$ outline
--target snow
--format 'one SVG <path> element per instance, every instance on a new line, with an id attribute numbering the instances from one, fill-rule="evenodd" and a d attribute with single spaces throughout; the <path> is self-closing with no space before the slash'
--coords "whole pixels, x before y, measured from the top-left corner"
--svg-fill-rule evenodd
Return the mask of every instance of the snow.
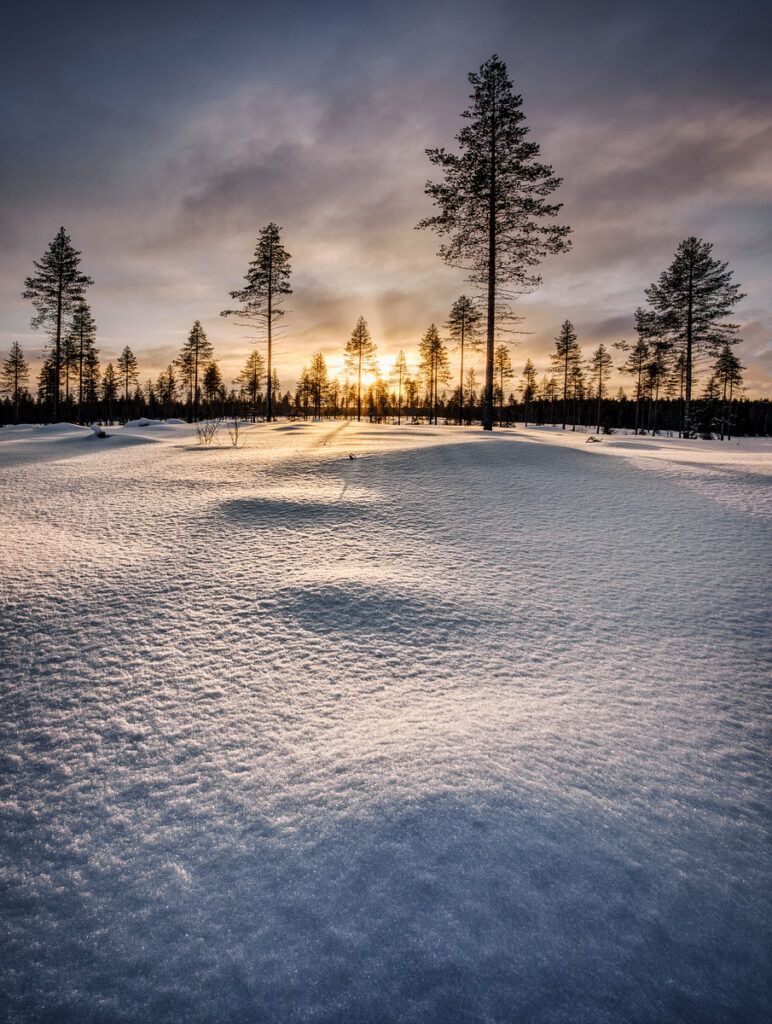
<path id="1" fill-rule="evenodd" d="M 612 435 L 588 446 L 585 435 L 539 427 L 486 435 L 476 429 L 309 422 L 245 427 L 243 448 L 198 446 L 188 424 L 113 427 L 98 443 L 84 430 L 0 430 L 3 724 L 0 823 L 5 950 L 0 967 L 4 1019 L 17 1021 L 538 1022 L 766 1021 L 770 1019 L 769 724 L 768 571 L 772 444 L 759 438 L 726 443 Z"/>

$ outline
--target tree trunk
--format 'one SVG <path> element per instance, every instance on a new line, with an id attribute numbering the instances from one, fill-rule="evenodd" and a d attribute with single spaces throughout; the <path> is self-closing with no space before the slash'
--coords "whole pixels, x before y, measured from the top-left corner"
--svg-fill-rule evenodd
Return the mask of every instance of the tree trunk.
<path id="1" fill-rule="evenodd" d="M 194 377 L 193 400 L 193 418 L 197 423 L 199 416 L 199 396 L 198 373 L 198 344 L 196 344 L 194 356 Z"/>
<path id="2" fill-rule="evenodd" d="M 460 367 L 459 390 L 459 416 L 458 423 L 462 426 L 463 418 L 463 380 L 464 358 L 465 326 L 465 317 L 462 316 L 460 351 Z"/>
<path id="3" fill-rule="evenodd" d="M 272 271 L 273 247 L 271 246 L 269 253 L 267 308 L 267 380 L 266 403 L 266 418 L 267 422 L 272 422 L 273 418 L 272 365 L 272 300 L 273 280 Z"/>
<path id="4" fill-rule="evenodd" d="M 357 421 L 361 422 L 361 387 L 362 365 L 362 353 L 360 348 L 358 360 L 358 374 L 357 397 Z"/>
<path id="5" fill-rule="evenodd" d="M 683 429 L 685 434 L 686 432 L 690 419 L 693 345 L 693 268 L 690 264 L 688 288 L 687 313 L 685 386 L 684 417 Z"/>
<path id="6" fill-rule="evenodd" d="M 596 432 L 599 436 L 601 427 L 601 414 L 602 392 L 602 384 L 599 376 L 598 389 L 597 412 L 597 421 Z"/>
<path id="7" fill-rule="evenodd" d="M 62 315 L 63 293 L 63 269 L 60 255 L 58 278 L 57 301 L 56 335 L 55 344 L 55 366 L 54 399 L 53 409 L 54 413 L 54 421 L 58 423 L 60 412 L 60 375 L 61 367 L 60 363 L 61 357 L 61 331 Z"/>
<path id="8" fill-rule="evenodd" d="M 566 350 L 564 366 L 564 383 L 562 408 L 563 418 L 562 429 L 566 430 L 567 410 L 568 384 L 568 350 Z"/>
<path id="9" fill-rule="evenodd" d="M 496 274 L 496 115 L 495 87 L 492 91 L 491 103 L 490 183 L 488 207 L 489 228 L 488 235 L 487 327 L 486 348 L 486 378 L 483 414 L 483 430 L 493 430 L 493 377 L 495 318 Z"/>
<path id="10" fill-rule="evenodd" d="M 79 367 L 78 390 L 78 405 L 79 419 L 82 424 L 83 420 L 83 413 L 82 409 L 83 403 L 83 360 L 84 356 L 83 347 L 83 330 L 81 322 L 79 350 Z"/>

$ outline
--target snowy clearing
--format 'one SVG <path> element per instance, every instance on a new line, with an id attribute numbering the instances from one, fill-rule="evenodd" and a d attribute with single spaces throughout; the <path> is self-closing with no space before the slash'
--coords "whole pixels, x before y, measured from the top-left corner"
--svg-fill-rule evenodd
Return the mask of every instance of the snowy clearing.
<path id="1" fill-rule="evenodd" d="M 10 1021 L 297 1022 L 763 1022 L 772 1016 L 769 853 L 768 640 L 771 443 L 754 439 L 728 443 L 611 436 L 592 446 L 583 435 L 540 428 L 484 434 L 478 430 L 324 422 L 250 426 L 242 448 L 197 446 L 191 426 L 149 422 L 94 435 L 90 428 L 17 428 L 0 430 L 3 712 L 1 813 L 3 910 L 2 1019 Z"/>

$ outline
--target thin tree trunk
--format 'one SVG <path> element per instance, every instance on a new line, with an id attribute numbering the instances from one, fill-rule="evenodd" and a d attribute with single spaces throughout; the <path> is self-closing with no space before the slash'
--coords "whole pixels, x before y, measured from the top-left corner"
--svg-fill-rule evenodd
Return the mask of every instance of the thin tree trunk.
<path id="1" fill-rule="evenodd" d="M 597 409 L 597 419 L 596 434 L 600 434 L 601 424 L 601 414 L 602 392 L 602 380 L 599 372 L 598 392 Z"/>
<path id="2" fill-rule="evenodd" d="M 193 401 L 193 418 L 197 423 L 199 416 L 199 396 L 198 373 L 198 344 L 196 344 L 194 356 L 194 378 Z"/>
<path id="3" fill-rule="evenodd" d="M 266 402 L 266 422 L 272 422 L 273 418 L 272 363 L 272 310 L 273 276 L 272 272 L 273 256 L 273 246 L 271 245 L 269 252 L 268 281 L 267 308 L 267 379 Z"/>
<path id="4" fill-rule="evenodd" d="M 362 365 L 362 352 L 360 347 L 358 362 L 358 374 L 357 397 L 357 421 L 361 422 L 361 387 Z"/>
<path id="5" fill-rule="evenodd" d="M 83 423 L 83 361 L 84 357 L 83 346 L 83 328 L 81 323 L 79 343 L 79 372 L 78 395 L 78 403 L 79 421 Z"/>
<path id="6" fill-rule="evenodd" d="M 491 102 L 490 185 L 488 205 L 489 228 L 488 237 L 487 326 L 486 351 L 486 378 L 483 417 L 483 430 L 493 430 L 493 376 L 496 284 L 496 163 L 497 156 L 496 147 L 496 115 L 495 87 L 492 91 Z"/>
<path id="7" fill-rule="evenodd" d="M 690 264 L 689 274 L 687 318 L 686 359 L 686 371 L 684 413 L 684 434 L 690 419 L 693 347 L 693 268 Z"/>
<path id="8" fill-rule="evenodd" d="M 63 269 L 60 257 L 58 276 L 57 307 L 55 354 L 54 408 L 54 421 L 58 422 L 60 413 L 60 396 L 59 391 L 61 366 L 60 362 L 61 358 L 61 331 L 62 315 L 63 293 Z"/>
<path id="9" fill-rule="evenodd" d="M 459 418 L 458 423 L 462 426 L 463 418 L 463 380 L 464 358 L 465 326 L 465 316 L 462 315 L 460 351 L 460 367 L 459 390 Z"/>

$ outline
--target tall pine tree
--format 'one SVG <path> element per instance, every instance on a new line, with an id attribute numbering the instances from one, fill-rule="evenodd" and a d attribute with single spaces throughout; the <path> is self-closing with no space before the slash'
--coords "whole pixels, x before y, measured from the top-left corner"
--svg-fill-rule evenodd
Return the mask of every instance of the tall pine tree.
<path id="1" fill-rule="evenodd" d="M 505 400 L 505 382 L 511 380 L 514 374 L 509 347 L 502 343 L 496 346 L 494 353 L 494 373 L 497 384 L 495 390 L 499 398 L 499 423 L 503 423 L 503 408 Z"/>
<path id="2" fill-rule="evenodd" d="M 731 440 L 731 427 L 732 419 L 731 414 L 732 402 L 735 394 L 742 386 L 744 367 L 728 342 L 725 342 L 719 351 L 713 364 L 714 378 L 721 392 L 720 439 L 724 439 L 725 433 Z"/>
<path id="3" fill-rule="evenodd" d="M 531 414 L 533 403 L 536 397 L 537 391 L 537 376 L 535 366 L 530 358 L 528 358 L 522 371 L 520 389 L 522 397 L 524 409 L 524 425 L 528 426 L 528 421 L 532 418 Z"/>
<path id="4" fill-rule="evenodd" d="M 362 315 L 360 316 L 345 347 L 344 353 L 346 370 L 356 374 L 357 382 L 356 388 L 357 420 L 361 420 L 361 400 L 362 378 L 363 372 L 374 371 L 376 367 L 376 346 L 371 337 L 367 323 Z"/>
<path id="5" fill-rule="evenodd" d="M 576 331 L 571 321 L 567 320 L 562 324 L 559 336 L 555 340 L 555 350 L 551 355 L 552 362 L 561 382 L 562 400 L 562 430 L 566 428 L 568 400 L 572 377 L 576 377 L 576 369 L 581 359 L 581 351 L 578 344 Z"/>
<path id="6" fill-rule="evenodd" d="M 138 384 L 138 361 L 135 355 L 129 346 L 125 346 L 118 358 L 116 363 L 118 375 L 124 392 L 124 403 L 128 405 L 130 386 Z"/>
<path id="7" fill-rule="evenodd" d="M 22 297 L 31 300 L 36 312 L 31 319 L 31 326 L 35 329 L 42 327 L 49 331 L 54 347 L 52 366 L 53 381 L 49 386 L 54 421 L 59 418 L 63 331 L 65 318 L 83 299 L 85 289 L 93 283 L 92 279 L 80 271 L 81 253 L 73 247 L 70 238 L 62 226 L 39 261 L 34 261 L 35 273 L 26 278 Z"/>
<path id="8" fill-rule="evenodd" d="M 460 352 L 459 383 L 458 393 L 459 407 L 459 425 L 463 422 L 464 402 L 464 358 L 466 350 L 478 352 L 481 346 L 481 340 L 479 334 L 479 325 L 482 317 L 476 303 L 470 298 L 462 294 L 452 305 L 448 319 L 445 326 Z"/>
<path id="9" fill-rule="evenodd" d="M 607 394 L 607 383 L 610 377 L 613 366 L 612 357 L 604 343 L 600 343 L 594 351 L 588 362 L 588 366 L 596 393 L 596 431 L 600 434 L 602 417 L 602 403 Z"/>
<path id="10" fill-rule="evenodd" d="M 245 275 L 245 286 L 230 292 L 231 298 L 240 303 L 239 308 L 223 310 L 221 316 L 234 318 L 237 322 L 258 328 L 265 337 L 267 344 L 267 372 L 266 417 L 270 422 L 274 417 L 274 383 L 272 357 L 272 347 L 277 323 L 285 314 L 283 298 L 293 292 L 289 284 L 291 274 L 290 255 L 283 247 L 278 226 L 273 221 L 259 232 L 254 255 Z"/>
<path id="11" fill-rule="evenodd" d="M 726 321 L 736 304 L 744 297 L 739 285 L 732 282 L 733 273 L 726 263 L 715 259 L 712 254 L 713 244 L 691 235 L 679 244 L 672 263 L 646 291 L 646 296 L 656 315 L 660 334 L 670 340 L 685 356 L 685 386 L 682 429 L 690 433 L 692 390 L 696 354 L 703 349 L 714 355 L 726 342 L 731 343 L 739 326 Z"/>
<path id="12" fill-rule="evenodd" d="M 421 340 L 419 348 L 421 373 L 427 388 L 429 423 L 437 423 L 437 416 L 438 394 L 440 384 L 448 382 L 450 378 L 449 363 L 447 348 L 439 334 L 435 324 L 431 324 Z"/>
<path id="13" fill-rule="evenodd" d="M 397 386 L 397 424 L 401 425 L 402 397 L 409 380 L 407 361 L 403 350 L 400 350 L 395 360 L 390 376 L 392 381 Z"/>
<path id="14" fill-rule="evenodd" d="M 540 147 L 529 139 L 520 95 L 515 94 L 504 63 L 495 54 L 468 78 L 472 86 L 471 105 L 462 115 L 468 122 L 457 135 L 460 154 L 448 153 L 443 148 L 427 150 L 428 159 L 443 172 L 443 182 L 427 182 L 426 191 L 440 212 L 419 222 L 418 228 L 430 228 L 446 239 L 438 252 L 447 263 L 469 269 L 472 281 L 482 284 L 487 292 L 486 331 L 486 378 L 483 417 L 484 430 L 493 427 L 494 343 L 496 328 L 497 294 L 505 284 L 518 295 L 537 287 L 541 279 L 534 270 L 547 255 L 567 250 L 570 228 L 544 222 L 557 215 L 562 205 L 548 201 L 560 184 L 551 167 L 538 161 Z"/>
<path id="15" fill-rule="evenodd" d="M 180 368 L 188 389 L 188 401 L 191 419 L 197 421 L 199 416 L 200 396 L 200 388 L 199 384 L 200 376 L 206 366 L 212 359 L 214 350 L 200 322 L 196 320 L 193 325 L 187 339 L 174 363 Z"/>
<path id="16" fill-rule="evenodd" d="M 323 354 L 319 352 L 312 357 L 311 363 L 308 373 L 308 377 L 313 408 L 313 416 L 317 419 L 321 418 L 323 402 L 326 396 L 329 383 L 328 371 Z"/>
<path id="17" fill-rule="evenodd" d="M 239 389 L 239 393 L 247 398 L 250 406 L 252 423 L 256 422 L 258 399 L 262 397 L 262 387 L 265 374 L 265 359 L 256 348 L 248 357 L 244 367 L 233 382 Z"/>
<path id="18" fill-rule="evenodd" d="M 624 340 L 614 343 L 614 347 L 623 351 L 627 354 L 627 360 L 618 368 L 623 372 L 631 374 L 634 378 L 635 410 L 634 434 L 638 434 L 641 427 L 641 410 L 644 392 L 644 373 L 649 361 L 650 353 L 649 339 L 652 335 L 651 313 L 638 306 L 635 312 L 635 321 L 638 338 L 637 342 L 632 344 Z"/>
<path id="19" fill-rule="evenodd" d="M 106 409 L 106 417 L 110 425 L 113 421 L 113 404 L 118 395 L 119 383 L 112 363 L 108 363 L 104 372 L 101 383 L 101 397 Z"/>
<path id="20" fill-rule="evenodd" d="M 77 372 L 77 389 L 79 412 L 79 416 L 82 422 L 82 408 L 84 401 L 84 368 L 88 351 L 94 347 L 96 336 L 96 324 L 89 306 L 85 301 L 81 301 L 74 308 L 68 331 L 69 336 L 76 350 Z"/>

